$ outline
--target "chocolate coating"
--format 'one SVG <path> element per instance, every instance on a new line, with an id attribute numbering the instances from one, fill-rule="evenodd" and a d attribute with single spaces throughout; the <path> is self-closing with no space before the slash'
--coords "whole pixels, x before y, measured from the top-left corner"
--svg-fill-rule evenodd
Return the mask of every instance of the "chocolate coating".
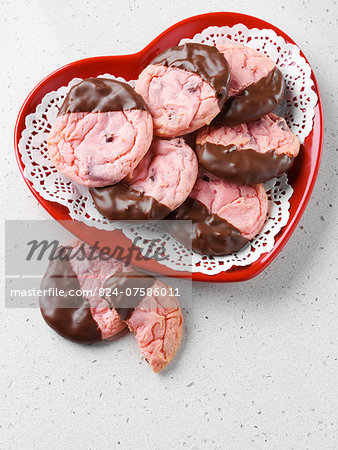
<path id="1" fill-rule="evenodd" d="M 230 83 L 230 71 L 229 66 L 226 60 L 216 47 L 195 43 L 188 43 L 180 46 L 170 48 L 154 58 L 150 64 L 161 65 L 169 67 L 175 67 L 190 72 L 198 74 L 202 79 L 211 85 L 216 92 L 220 108 L 222 108 L 226 100 Z"/>
<path id="2" fill-rule="evenodd" d="M 154 284 L 156 280 L 153 276 L 136 271 L 120 273 L 115 274 L 105 281 L 103 288 L 111 290 L 111 292 L 103 297 L 110 305 L 113 308 L 117 311 L 121 318 L 124 321 L 129 319 L 134 309 L 146 295 L 146 291 Z M 116 290 L 116 296 L 114 293 Z"/>
<path id="3" fill-rule="evenodd" d="M 242 184 L 254 184 L 267 181 L 289 170 L 293 163 L 294 158 L 284 154 L 277 155 L 273 149 L 263 153 L 250 149 L 239 149 L 234 145 L 225 146 L 207 142 L 203 144 L 197 144 L 196 151 L 200 164 L 209 172 L 223 179 Z"/>
<path id="4" fill-rule="evenodd" d="M 211 123 L 216 124 L 220 124 L 228 126 L 232 126 L 257 120 L 269 113 L 273 111 L 283 98 L 285 90 L 285 84 L 283 76 L 277 67 L 266 76 L 262 78 L 257 82 L 250 85 L 239 94 L 228 99 L 222 110 Z"/>
<path id="5" fill-rule="evenodd" d="M 58 259 L 50 262 L 41 284 L 41 290 L 47 290 L 54 287 L 54 292 L 62 290 L 65 292 L 65 296 L 52 295 L 48 295 L 40 297 L 40 307 L 42 315 L 47 324 L 62 336 L 75 342 L 82 343 L 92 343 L 102 340 L 102 335 L 98 325 L 93 318 L 90 311 L 88 302 L 81 295 L 73 296 L 68 295 L 71 289 L 75 291 L 80 289 L 79 281 L 71 266 L 70 262 L 66 259 L 61 261 Z M 72 307 L 64 307 L 69 304 Z"/>
<path id="6" fill-rule="evenodd" d="M 100 112 L 119 111 L 136 109 L 147 110 L 146 104 L 143 99 L 129 84 L 115 80 L 100 78 L 87 78 L 71 88 L 62 105 L 58 114 L 59 115 L 70 113 L 87 112 Z"/>
<path id="7" fill-rule="evenodd" d="M 217 256 L 226 255 L 237 251 L 243 247 L 249 240 L 242 236 L 239 230 L 225 220 L 214 214 L 210 213 L 206 207 L 198 200 L 189 197 L 183 204 L 169 215 L 168 219 L 177 221 L 182 220 L 192 220 L 191 234 L 187 236 L 187 229 L 178 222 L 167 223 L 169 230 L 175 239 L 182 243 L 187 248 L 191 248 L 196 252 L 204 255 Z"/>
<path id="8" fill-rule="evenodd" d="M 197 131 L 190 133 L 182 136 L 182 137 L 187 145 L 191 148 L 196 152 L 196 145 Z"/>
<path id="9" fill-rule="evenodd" d="M 158 220 L 163 218 L 171 211 L 168 207 L 162 204 L 152 197 L 148 196 L 121 183 L 115 185 L 99 188 L 90 188 L 90 193 L 96 207 L 99 212 L 110 220 Z"/>

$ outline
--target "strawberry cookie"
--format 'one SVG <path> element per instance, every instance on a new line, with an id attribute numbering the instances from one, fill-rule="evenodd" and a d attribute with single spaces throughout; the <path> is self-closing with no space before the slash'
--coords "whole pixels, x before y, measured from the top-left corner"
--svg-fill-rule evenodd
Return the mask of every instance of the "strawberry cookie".
<path id="1" fill-rule="evenodd" d="M 198 165 L 196 154 L 185 142 L 183 138 L 167 139 L 154 138 L 150 149 L 134 171 L 121 182 L 112 186 L 100 188 L 91 188 L 90 192 L 96 207 L 99 212 L 110 220 L 141 220 L 145 219 L 158 220 L 163 218 L 185 201 L 191 191 L 196 180 L 198 171 Z"/>
<path id="2" fill-rule="evenodd" d="M 174 222 L 168 224 L 169 229 L 174 237 L 185 246 L 200 254 L 217 256 L 226 255 L 238 251 L 260 232 L 266 219 L 268 203 L 266 193 L 262 184 L 250 185 L 243 185 L 227 182 L 201 170 L 195 185 L 188 199 L 168 217 Z M 187 235 L 186 228 L 180 224 L 180 220 L 192 220 L 191 234 Z"/>
<path id="3" fill-rule="evenodd" d="M 151 116 L 141 96 L 134 91 L 130 85 L 116 80 L 100 78 L 88 78 L 71 88 L 61 107 L 48 139 L 48 148 L 50 157 L 58 170 L 78 184 L 96 187 L 110 185 L 116 183 L 133 171 L 148 150 L 151 143 L 153 129 Z"/>
<path id="4" fill-rule="evenodd" d="M 300 149 L 300 143 L 298 139 L 292 132 L 284 119 L 273 114 L 269 114 L 257 121 L 231 127 L 223 126 L 215 126 L 205 127 L 199 131 L 196 141 L 196 150 L 200 164 L 208 171 L 223 179 L 243 184 L 261 183 L 280 175 L 290 169 Z"/>
<path id="5" fill-rule="evenodd" d="M 231 82 L 229 92 L 229 97 L 222 110 L 215 120 L 215 123 L 231 126 L 256 120 L 273 111 L 282 100 L 284 96 L 285 88 L 285 84 L 283 76 L 272 59 L 256 50 L 241 44 L 237 44 L 227 39 L 223 39 L 217 43 L 217 48 L 224 56 L 230 66 L 231 76 Z"/>
<path id="6" fill-rule="evenodd" d="M 137 81 L 135 89 L 145 100 L 153 117 L 154 125 L 154 135 L 162 137 L 175 137 L 190 133 L 207 124 L 220 112 L 227 97 L 230 80 L 230 73 L 228 63 L 216 47 L 194 43 L 190 43 L 176 47 L 170 48 L 154 58 L 150 63 L 141 73 Z"/>

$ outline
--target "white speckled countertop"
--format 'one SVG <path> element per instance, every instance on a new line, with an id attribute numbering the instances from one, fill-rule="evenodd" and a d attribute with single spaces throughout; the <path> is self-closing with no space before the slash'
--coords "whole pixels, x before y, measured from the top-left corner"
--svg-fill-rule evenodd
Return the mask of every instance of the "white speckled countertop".
<path id="1" fill-rule="evenodd" d="M 166 371 L 156 377 L 143 361 L 131 334 L 111 344 L 82 347 L 63 340 L 46 326 L 37 310 L 17 310 L 0 308 L 0 448 L 5 449 L 141 449 L 295 449 L 336 450 L 338 439 L 338 377 L 337 226 L 338 48 L 338 7 L 336 1 L 252 0 L 229 2 L 222 0 L 157 0 L 65 1 L 31 0 L 0 1 L 1 84 L 0 122 L 3 188 L 1 192 L 3 231 L 5 219 L 48 219 L 47 214 L 31 195 L 20 175 L 15 161 L 12 140 L 14 124 L 20 106 L 31 89 L 45 76 L 58 67 L 74 60 L 97 55 L 135 52 L 170 25 L 186 17 L 200 13 L 221 10 L 231 10 L 258 16 L 285 30 L 302 48 L 315 70 L 323 99 L 325 118 L 324 154 L 318 180 L 308 207 L 296 231 L 285 248 L 270 267 L 254 280 L 238 284 L 194 284 L 193 300 L 185 310 L 185 333 L 180 352 Z"/>

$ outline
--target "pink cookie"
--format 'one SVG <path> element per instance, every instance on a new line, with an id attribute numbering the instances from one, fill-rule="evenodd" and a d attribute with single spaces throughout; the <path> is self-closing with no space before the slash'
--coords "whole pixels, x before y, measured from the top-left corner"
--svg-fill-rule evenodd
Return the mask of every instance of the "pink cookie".
<path id="1" fill-rule="evenodd" d="M 215 123 L 231 126 L 256 120 L 273 111 L 284 97 L 285 85 L 283 77 L 281 73 L 272 60 L 267 56 L 251 48 L 240 44 L 236 44 L 226 38 L 217 44 L 218 50 L 223 53 L 230 67 L 231 75 L 231 81 L 228 100 L 225 104 L 221 112 L 215 120 Z"/>
<path id="2" fill-rule="evenodd" d="M 218 50 L 214 47 L 200 44 L 191 43 L 176 47 L 170 48 L 153 59 L 150 64 L 142 72 L 137 81 L 135 89 L 145 99 L 154 121 L 154 135 L 162 137 L 171 137 L 180 136 L 191 132 L 209 123 L 219 113 L 223 106 L 227 96 L 230 77 L 228 65 Z"/>
<path id="3" fill-rule="evenodd" d="M 144 298 L 135 309 L 128 320 L 126 322 L 130 330 L 135 333 L 135 336 L 141 351 L 150 365 L 154 372 L 159 372 L 170 362 L 175 355 L 179 347 L 181 339 L 183 327 L 183 319 L 182 312 L 176 297 L 170 295 L 169 287 L 158 279 L 152 287 L 153 294 Z"/>
<path id="4" fill-rule="evenodd" d="M 110 220 L 134 220 L 149 219 L 156 220 L 164 218 L 169 212 L 181 205 L 188 196 L 194 185 L 198 171 L 198 162 L 195 154 L 182 138 L 177 138 L 169 140 L 154 138 L 150 149 L 131 175 L 117 185 L 101 188 L 91 188 L 90 192 L 98 211 Z"/>
<path id="5" fill-rule="evenodd" d="M 273 114 L 269 114 L 257 121 L 231 127 L 223 126 L 215 126 L 205 127 L 199 131 L 196 141 L 196 150 L 200 163 L 206 170 L 223 179 L 243 184 L 250 184 L 264 182 L 282 174 L 290 168 L 299 151 L 300 143 L 298 139 L 291 131 L 284 119 Z"/>
<path id="6" fill-rule="evenodd" d="M 243 185 L 227 182 L 201 170 L 195 185 L 188 199 L 168 217 L 176 222 L 170 223 L 170 229 L 175 238 L 198 253 L 209 255 L 226 255 L 237 251 L 261 231 L 266 218 L 268 205 L 267 198 L 263 185 Z M 178 220 L 183 220 L 192 220 L 192 228 L 190 237 L 183 229 Z"/>
<path id="7" fill-rule="evenodd" d="M 152 137 L 152 120 L 142 97 L 133 90 L 128 84 L 115 80 L 99 78 L 90 78 L 81 82 L 70 90 L 61 108 L 48 138 L 48 148 L 50 157 L 58 170 L 76 182 L 82 185 L 99 187 L 116 183 L 129 174 L 138 164 L 149 148 Z"/>
<path id="8" fill-rule="evenodd" d="M 125 321 L 130 329 L 135 335 L 138 345 L 154 372 L 158 372 L 171 361 L 179 347 L 181 339 L 183 326 L 183 316 L 177 299 L 173 294 L 173 290 L 167 285 L 151 276 L 134 271 L 129 273 L 115 274 L 105 282 L 105 287 L 111 304 Z"/>
<path id="9" fill-rule="evenodd" d="M 80 241 L 68 246 L 57 249 L 66 257 L 52 260 L 49 265 L 42 281 L 41 289 L 46 291 L 40 298 L 40 306 L 43 317 L 49 326 L 62 336 L 73 341 L 81 343 L 91 343 L 106 339 L 118 333 L 125 328 L 125 324 L 115 310 L 110 308 L 109 304 L 101 297 L 100 293 L 106 280 L 114 274 L 130 270 L 121 262 L 114 259 L 106 260 L 91 257 L 89 247 Z M 63 289 L 66 295 L 59 295 Z M 75 256 L 82 254 L 81 259 Z"/>

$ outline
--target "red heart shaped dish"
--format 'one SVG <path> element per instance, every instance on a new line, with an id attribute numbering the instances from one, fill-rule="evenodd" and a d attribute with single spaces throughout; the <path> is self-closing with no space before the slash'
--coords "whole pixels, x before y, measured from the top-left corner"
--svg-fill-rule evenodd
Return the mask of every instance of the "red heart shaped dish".
<path id="1" fill-rule="evenodd" d="M 266 62 L 267 71 L 259 80 L 236 90 L 220 51 L 225 55 L 230 67 L 234 44 L 227 44 L 221 49 L 217 47 L 179 46 L 181 39 L 191 39 L 209 27 L 231 27 L 241 23 L 249 29 L 272 30 L 288 44 L 296 45 L 292 39 L 276 27 L 255 17 L 229 12 L 217 12 L 188 18 L 167 29 L 140 52 L 128 55 L 95 57 L 76 61 L 58 69 L 41 81 L 27 97 L 18 115 L 15 130 L 15 152 L 20 171 L 32 193 L 50 215 L 78 237 L 89 244 L 99 240 L 103 242 L 117 242 L 126 249 L 132 243 L 121 230 L 109 231 L 95 228 L 95 239 L 92 227 L 71 218 L 69 211 L 63 204 L 46 200 L 34 187 L 32 181 L 25 176 L 25 164 L 19 149 L 19 143 L 26 126 L 26 117 L 34 112 L 47 94 L 69 84 L 75 78 L 83 78 L 82 92 L 95 89 L 115 89 L 115 96 L 128 102 L 128 121 L 140 117 L 148 119 L 148 130 L 140 129 L 147 146 L 141 143 L 137 148 L 139 158 L 136 167 L 149 149 L 153 125 L 156 136 L 148 153 L 158 155 L 167 152 L 188 156 L 196 164 L 186 172 L 185 189 L 192 193 L 184 203 L 173 203 L 174 196 L 167 193 L 170 209 L 157 208 L 156 213 L 162 217 L 172 210 L 175 218 L 193 218 L 198 223 L 200 214 L 208 216 L 208 229 L 220 230 L 228 236 L 221 242 L 197 242 L 196 251 L 205 255 L 205 247 L 214 256 L 224 254 L 224 244 L 235 252 L 260 231 L 263 222 L 258 227 L 239 232 L 237 225 L 229 226 L 230 219 L 236 221 L 243 211 L 234 213 L 227 204 L 217 211 L 212 210 L 217 199 L 207 200 L 208 189 L 225 199 L 224 189 L 228 195 L 233 182 L 256 186 L 256 190 L 247 185 L 241 194 L 241 201 L 260 202 L 260 210 L 266 215 L 266 194 L 261 184 L 288 170 L 288 182 L 294 192 L 290 198 L 289 219 L 274 238 L 273 248 L 261 254 L 258 259 L 246 265 L 233 264 L 229 269 L 216 273 L 180 271 L 169 268 L 152 259 L 131 259 L 132 263 L 148 271 L 175 277 L 188 278 L 198 281 L 227 282 L 243 281 L 255 277 L 269 265 L 282 249 L 294 231 L 308 203 L 319 170 L 323 141 L 323 115 L 320 94 L 313 70 L 308 75 L 312 82 L 312 91 L 319 99 L 313 109 L 313 125 L 300 147 L 298 140 L 290 140 L 291 133 L 284 120 L 271 113 L 284 96 L 284 84 L 280 70 Z M 213 95 L 213 102 L 206 102 L 201 117 L 194 116 L 194 127 L 181 127 L 179 133 L 174 119 L 163 128 L 151 110 L 159 105 L 150 105 L 148 79 L 159 77 L 165 82 L 176 76 L 179 83 L 188 85 L 186 95 L 193 95 L 197 82 L 204 83 L 203 98 L 210 99 L 210 91 Z M 103 200 L 116 204 L 113 196 L 123 196 L 128 189 L 139 198 L 132 189 L 137 183 L 137 177 L 134 173 L 128 187 L 118 183 L 129 178 L 118 169 L 114 173 L 112 187 L 97 182 L 97 175 L 80 179 L 78 173 L 64 173 L 75 181 L 89 186 L 96 207 Z M 284 134 L 283 142 L 288 141 L 289 153 L 277 150 L 262 150 L 260 146 L 251 147 L 268 128 Z M 85 114 L 96 111 L 94 106 L 83 110 L 83 103 L 69 97 L 58 121 L 69 121 L 67 114 L 76 115 L 75 122 Z M 190 179 L 197 176 L 197 158 L 185 141 L 175 138 L 199 129 L 213 120 L 211 127 L 205 127 L 197 134 L 195 151 L 201 168 L 194 189 Z M 128 80 L 138 80 L 135 93 L 128 85 L 95 78 L 104 74 L 110 74 Z M 109 119 L 125 112 L 122 107 L 119 113 L 110 104 L 107 109 L 98 109 Z M 234 51 L 242 51 L 246 56 L 255 50 L 237 46 Z M 105 146 L 113 145 L 114 133 L 105 137 Z M 209 59 L 207 67 L 199 65 L 206 51 Z M 252 139 L 242 149 L 238 143 L 248 136 Z M 263 105 L 261 99 L 263 90 L 267 99 Z M 310 67 L 301 49 L 299 54 Z M 205 232 L 204 223 L 197 233 Z M 98 117 L 91 114 L 93 122 Z M 166 142 L 158 137 L 171 139 Z M 194 57 L 195 67 L 190 64 Z M 147 170 L 152 170 L 150 161 Z"/>

